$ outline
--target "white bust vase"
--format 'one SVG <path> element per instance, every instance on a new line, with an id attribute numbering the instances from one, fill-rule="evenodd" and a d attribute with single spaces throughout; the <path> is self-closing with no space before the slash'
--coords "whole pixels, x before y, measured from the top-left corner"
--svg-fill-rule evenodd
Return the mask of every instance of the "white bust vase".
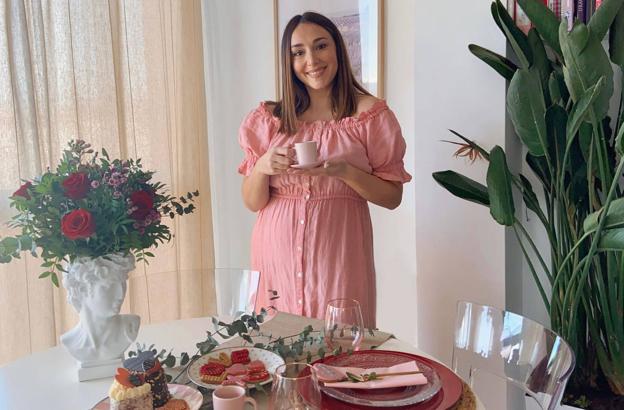
<path id="1" fill-rule="evenodd" d="M 112 254 L 100 257 L 81 257 L 76 259 L 63 274 L 63 286 L 67 289 L 67 300 L 79 314 L 80 320 L 76 326 L 60 337 L 61 342 L 73 357 L 79 362 L 78 377 L 80 381 L 113 376 L 117 367 L 119 367 L 125 351 L 137 336 L 140 323 L 140 316 L 130 314 L 119 314 L 126 293 L 128 273 L 135 268 L 135 260 L 133 255 Z"/>

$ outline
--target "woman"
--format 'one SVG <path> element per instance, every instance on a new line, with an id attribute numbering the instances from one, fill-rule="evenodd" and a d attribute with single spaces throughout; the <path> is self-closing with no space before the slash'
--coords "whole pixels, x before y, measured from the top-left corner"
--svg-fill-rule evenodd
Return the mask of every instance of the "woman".
<path id="1" fill-rule="evenodd" d="M 322 319 L 328 301 L 335 298 L 350 298 L 359 300 L 366 327 L 375 327 L 376 295 L 372 229 L 367 201 L 391 209 L 399 206 L 402 196 L 402 184 L 412 179 L 403 166 L 405 144 L 397 120 L 384 101 L 371 96 L 353 77 L 344 41 L 336 27 L 328 18 L 316 13 L 308 12 L 292 18 L 286 26 L 281 44 L 282 98 L 276 103 L 262 103 L 246 117 L 240 128 L 239 141 L 246 155 L 238 171 L 244 175 L 242 193 L 245 204 L 252 211 L 259 211 L 252 237 L 252 268 L 261 272 L 257 307 L 273 305 L 279 310 Z M 294 159 L 293 144 L 304 141 L 316 141 L 323 164 L 310 170 L 293 169 Z M 279 299 L 271 301 L 272 290 L 277 291 Z"/>

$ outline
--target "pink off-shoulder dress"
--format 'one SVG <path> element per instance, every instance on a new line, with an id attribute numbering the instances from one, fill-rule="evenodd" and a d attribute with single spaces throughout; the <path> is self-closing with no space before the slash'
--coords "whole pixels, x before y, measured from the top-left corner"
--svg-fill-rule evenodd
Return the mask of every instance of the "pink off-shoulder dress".
<path id="1" fill-rule="evenodd" d="M 361 303 L 365 326 L 375 326 L 376 300 L 375 272 L 373 254 L 373 236 L 368 204 L 360 195 L 339 179 L 334 177 L 283 174 L 270 177 L 270 201 L 258 213 L 251 241 L 251 268 L 262 272 L 256 304 L 257 308 L 274 305 L 278 310 L 323 319 L 327 302 L 336 298 L 353 298 Z M 403 160 L 406 148 L 397 119 L 384 100 L 379 100 L 373 107 L 357 116 L 335 121 L 299 122 L 297 133 L 290 137 L 278 131 L 279 121 L 264 103 L 247 115 L 240 127 L 239 143 L 246 154 L 238 170 L 242 174 L 248 176 L 259 158 L 271 147 L 288 146 L 304 141 L 316 141 L 319 149 L 319 159 L 343 158 L 355 167 L 389 181 L 409 182 L 412 178 L 405 170 Z M 279 298 L 270 302 L 270 290 L 278 291 Z"/>

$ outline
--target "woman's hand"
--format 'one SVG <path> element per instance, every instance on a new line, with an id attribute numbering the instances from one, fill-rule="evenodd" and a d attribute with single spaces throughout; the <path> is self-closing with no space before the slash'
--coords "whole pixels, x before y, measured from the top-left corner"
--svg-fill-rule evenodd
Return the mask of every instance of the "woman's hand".
<path id="1" fill-rule="evenodd" d="M 358 193 L 363 198 L 377 205 L 390 209 L 394 209 L 401 203 L 403 187 L 401 183 L 396 181 L 388 181 L 367 173 L 353 166 L 347 161 L 343 159 L 326 160 L 323 165 L 315 168 L 304 170 L 294 170 L 289 172 L 300 175 L 317 176 L 329 176 L 338 178 Z"/>
<path id="2" fill-rule="evenodd" d="M 254 171 L 266 175 L 276 175 L 284 173 L 290 169 L 290 165 L 294 163 L 294 149 L 287 147 L 274 147 L 269 149 L 266 153 L 259 158 L 254 167 Z"/>
<path id="3" fill-rule="evenodd" d="M 322 165 L 311 169 L 301 169 L 293 170 L 292 173 L 294 174 L 310 176 L 330 176 L 339 178 L 343 178 L 347 177 L 348 173 L 352 167 L 349 162 L 343 159 L 334 159 L 325 161 Z"/>

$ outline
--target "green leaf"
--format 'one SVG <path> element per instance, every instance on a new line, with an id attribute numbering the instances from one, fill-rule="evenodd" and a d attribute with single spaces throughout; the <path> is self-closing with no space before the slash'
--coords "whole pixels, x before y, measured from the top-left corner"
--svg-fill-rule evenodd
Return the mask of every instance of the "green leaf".
<path id="1" fill-rule="evenodd" d="M 550 64 L 543 42 L 535 29 L 531 29 L 528 34 L 528 39 L 533 55 L 533 63 L 530 69 L 538 71 L 543 91 L 546 91 L 550 75 L 552 70 Z"/>
<path id="2" fill-rule="evenodd" d="M 517 0 L 518 3 L 544 40 L 557 54 L 562 55 L 559 39 L 558 31 L 559 23 L 559 18 L 540 0 Z"/>
<path id="3" fill-rule="evenodd" d="M 490 162 L 487 173 L 487 186 L 490 203 L 490 212 L 493 218 L 499 223 L 506 226 L 512 226 L 514 222 L 515 207 L 514 207 L 511 183 L 512 178 L 507 165 L 504 151 L 499 146 L 495 146 L 490 153 Z"/>
<path id="4" fill-rule="evenodd" d="M 3 253 L 12 253 L 10 254 L 17 252 L 19 248 L 19 241 L 17 238 L 13 237 L 4 237 L 1 242 L 0 240 L 0 245 L 3 249 L 2 250 Z"/>
<path id="5" fill-rule="evenodd" d="M 608 112 L 610 100 L 613 93 L 613 71 L 608 55 L 595 35 L 584 24 L 575 24 L 572 31 L 568 33 L 566 25 L 564 21 L 560 26 L 560 41 L 565 61 L 563 71 L 566 84 L 573 101 L 578 102 L 588 89 L 597 83 L 603 76 L 605 84 L 592 106 L 598 120 L 605 118 Z"/>
<path id="6" fill-rule="evenodd" d="M 545 118 L 547 126 L 549 153 L 552 158 L 558 159 L 555 163 L 560 164 L 563 159 L 567 142 L 566 135 L 566 126 L 568 122 L 568 113 L 563 107 L 555 104 L 548 108 Z"/>
<path id="7" fill-rule="evenodd" d="M 496 0 L 492 8 L 492 13 L 495 20 L 510 44 L 519 61 L 522 68 L 528 69 L 533 64 L 533 58 L 527 37 L 517 26 L 505 8 L 499 0 Z"/>
<path id="8" fill-rule="evenodd" d="M 621 7 L 617 14 L 609 31 L 609 52 L 612 63 L 624 68 L 624 7 Z"/>
<path id="9" fill-rule="evenodd" d="M 617 152 L 621 155 L 624 155 L 624 126 L 620 126 L 620 128 L 616 137 L 615 142 L 615 148 Z"/>
<path id="10" fill-rule="evenodd" d="M 566 135 L 567 144 L 570 144 L 575 136 L 593 104 L 596 100 L 604 86 L 605 78 L 601 77 L 594 85 L 585 91 L 574 105 L 567 122 Z"/>
<path id="11" fill-rule="evenodd" d="M 589 27 L 599 41 L 602 41 L 610 27 L 618 12 L 621 11 L 624 0 L 604 0 L 601 5 L 592 16 L 588 24 Z"/>
<path id="12" fill-rule="evenodd" d="M 184 366 L 185 365 L 189 362 L 190 359 L 188 353 L 184 352 L 181 356 L 180 365 Z"/>
<path id="13" fill-rule="evenodd" d="M 46 277 L 50 276 L 53 272 L 50 271 L 46 271 L 42 273 L 37 277 L 40 279 L 46 278 Z"/>
<path id="14" fill-rule="evenodd" d="M 491 67 L 501 75 L 508 80 L 510 81 L 518 67 L 513 62 L 502 56 L 489 50 L 474 44 L 470 44 L 468 48 L 473 55 L 480 59 Z"/>
<path id="15" fill-rule="evenodd" d="M 51 275 L 51 279 L 53 284 L 58 288 L 59 286 L 59 280 L 57 274 L 54 272 L 52 272 Z"/>
<path id="16" fill-rule="evenodd" d="M 534 213 L 539 214 L 541 210 L 539 205 L 539 201 L 535 193 L 529 180 L 525 176 L 519 175 L 521 183 L 523 199 L 528 209 L 532 210 Z"/>
<path id="17" fill-rule="evenodd" d="M 483 185 L 471 179 L 453 171 L 448 170 L 433 173 L 432 175 L 435 181 L 450 192 L 452 194 L 460 198 L 486 206 L 489 206 L 489 201 L 487 188 Z"/>
<path id="18" fill-rule="evenodd" d="M 624 198 L 613 199 L 611 203 L 605 224 L 605 229 L 608 229 L 618 227 L 624 227 Z M 594 231 L 598 225 L 598 219 L 604 210 L 601 209 L 592 213 L 586 217 L 583 223 L 583 229 L 585 233 Z"/>
<path id="19" fill-rule="evenodd" d="M 609 229 L 603 231 L 598 242 L 598 251 L 624 251 L 624 228 L 620 228 L 618 229 Z"/>
<path id="20" fill-rule="evenodd" d="M 543 93 L 539 78 L 537 73 L 524 69 L 519 69 L 515 74 L 509 86 L 507 97 L 507 110 L 516 132 L 531 154 L 535 156 L 543 156 L 547 151 L 547 132 L 545 119 L 546 109 L 543 97 Z"/>

